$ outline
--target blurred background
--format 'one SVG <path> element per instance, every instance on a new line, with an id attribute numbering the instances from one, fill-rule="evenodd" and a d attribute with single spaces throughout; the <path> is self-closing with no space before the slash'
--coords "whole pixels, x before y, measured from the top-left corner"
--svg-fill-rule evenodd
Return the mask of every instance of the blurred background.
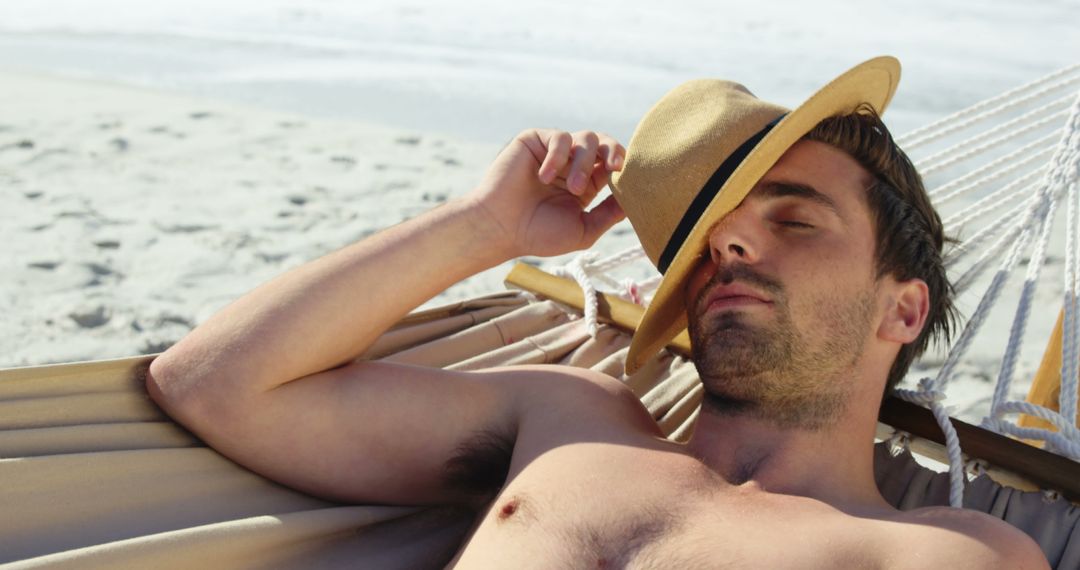
<path id="1" fill-rule="evenodd" d="M 103 79 L 253 103 L 305 114 L 354 119 L 502 144 L 524 126 L 599 129 L 627 141 L 637 120 L 659 96 L 684 79 L 699 77 L 735 78 L 763 97 L 791 107 L 838 72 L 879 53 L 898 56 L 904 66 L 904 78 L 887 119 L 897 134 L 1076 61 L 1080 55 L 1080 3 L 1073 0 L 1014 1 L 866 0 L 861 2 L 777 0 L 754 2 L 608 0 L 517 3 L 500 0 L 431 1 L 399 0 L 94 0 L 0 1 L 0 67 Z"/>
<path id="2" fill-rule="evenodd" d="M 627 143 L 638 120 L 659 97 L 684 80 L 701 77 L 734 78 L 767 100 L 793 107 L 834 76 L 862 60 L 885 53 L 900 58 L 904 76 L 885 120 L 898 135 L 1080 60 L 1080 3 L 1073 0 L 950 2 L 919 0 L 722 2 L 698 0 L 513 3 L 502 1 L 328 0 L 0 0 L 0 188 L 7 205 L 0 209 L 0 314 L 0 367 L 161 352 L 227 303 L 274 275 L 417 214 L 472 188 L 503 143 L 527 126 L 602 130 Z M 445 291 L 432 305 L 500 290 L 508 263 Z M 986 345 L 967 375 L 982 386 L 991 380 L 1005 335 Z M 632 229 L 624 221 L 593 248 L 601 256 L 637 244 Z M 1044 339 L 1061 305 L 1055 300 L 1031 328 Z M 525 260 L 552 270 L 570 261 L 565 257 Z M 1021 363 L 1025 372 L 1037 365 L 1043 339 Z M 644 262 L 627 276 L 641 280 L 656 272 Z M 1007 330 L 1011 312 L 989 328 Z"/>

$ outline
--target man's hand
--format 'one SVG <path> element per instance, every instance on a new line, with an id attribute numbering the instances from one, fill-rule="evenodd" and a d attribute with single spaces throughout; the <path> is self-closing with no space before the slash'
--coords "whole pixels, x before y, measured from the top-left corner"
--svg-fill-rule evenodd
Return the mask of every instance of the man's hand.
<path id="1" fill-rule="evenodd" d="M 589 131 L 570 133 L 553 130 L 534 129 L 522 132 L 501 152 L 489 169 L 481 185 L 466 197 L 488 221 L 487 227 L 491 229 L 491 245 L 512 258 L 524 255 L 551 256 L 589 247 L 607 230 L 625 216 L 612 195 L 591 210 L 586 211 L 601 189 L 607 185 L 612 172 L 621 169 L 626 150 L 611 137 Z"/>

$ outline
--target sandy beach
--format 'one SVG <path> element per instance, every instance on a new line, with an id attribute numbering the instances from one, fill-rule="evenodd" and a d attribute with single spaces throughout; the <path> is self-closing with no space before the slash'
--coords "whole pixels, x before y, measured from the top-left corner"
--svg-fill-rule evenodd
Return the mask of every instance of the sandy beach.
<path id="1" fill-rule="evenodd" d="M 432 207 L 471 188 L 499 148 L 342 121 L 317 120 L 133 88 L 31 75 L 6 74 L 0 79 L 0 180 L 8 206 L 0 210 L 5 284 L 0 301 L 6 319 L 0 335 L 3 367 L 116 357 L 161 351 L 232 299 L 286 269 L 329 252 Z M 498 269 L 446 292 L 439 301 L 479 294 L 499 286 Z"/>

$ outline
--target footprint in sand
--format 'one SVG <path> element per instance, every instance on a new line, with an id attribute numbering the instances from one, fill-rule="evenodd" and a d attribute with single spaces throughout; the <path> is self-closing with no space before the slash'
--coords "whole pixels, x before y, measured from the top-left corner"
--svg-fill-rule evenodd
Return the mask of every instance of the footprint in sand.
<path id="1" fill-rule="evenodd" d="M 449 166 L 460 166 L 461 162 L 455 158 L 451 157 L 440 157 L 436 156 L 435 159 L 441 161 L 444 165 Z"/>
<path id="2" fill-rule="evenodd" d="M 127 139 L 121 137 L 117 137 L 110 140 L 109 143 L 116 151 L 121 152 L 125 152 L 130 148 L 130 144 Z"/>
<path id="3" fill-rule="evenodd" d="M 354 167 L 357 162 L 355 158 L 349 156 L 341 155 L 331 156 L 330 161 L 337 164 L 341 164 L 348 167 Z"/>
<path id="4" fill-rule="evenodd" d="M 80 308 L 72 311 L 67 315 L 79 326 L 83 328 L 98 328 L 108 323 L 111 318 L 111 311 L 107 309 L 104 305 L 96 305 L 98 306 Z"/>
<path id="5" fill-rule="evenodd" d="M 423 172 L 424 170 L 423 166 L 403 165 L 399 165 L 384 163 L 378 163 L 374 165 L 374 170 L 383 171 L 391 169 L 396 169 L 411 172 Z"/>
<path id="6" fill-rule="evenodd" d="M 214 224 L 176 224 L 164 225 L 154 221 L 154 226 L 159 230 L 165 233 L 193 233 L 211 230 L 218 229 L 220 225 Z"/>
<path id="7" fill-rule="evenodd" d="M 121 276 L 121 275 L 109 266 L 94 262 L 90 262 L 82 264 L 96 277 L 103 277 L 113 275 Z"/>
<path id="8" fill-rule="evenodd" d="M 149 338 L 143 340 L 138 350 L 139 354 L 143 355 L 156 354 L 166 351 L 179 340 L 170 338 L 166 339 L 160 338 Z"/>
<path id="9" fill-rule="evenodd" d="M 210 118 L 216 116 L 216 114 L 208 111 L 198 111 L 189 113 L 189 118 L 195 120 L 200 120 Z"/>
<path id="10" fill-rule="evenodd" d="M 27 139 L 23 139 L 16 142 L 3 145 L 0 145 L 0 150 L 16 149 L 19 150 L 30 150 L 34 149 L 36 145 L 33 140 Z"/>
<path id="11" fill-rule="evenodd" d="M 446 193 L 431 193 L 425 192 L 421 197 L 423 201 L 427 202 L 431 202 L 442 203 L 446 201 L 448 196 Z"/>
<path id="12" fill-rule="evenodd" d="M 52 261 L 40 261 L 36 262 L 31 262 L 26 265 L 30 268 L 51 271 L 57 268 L 60 264 L 60 262 Z"/>
<path id="13" fill-rule="evenodd" d="M 278 253 L 256 252 L 256 257 L 265 263 L 269 263 L 274 264 L 279 263 L 290 257 L 291 254 L 287 253 Z"/>

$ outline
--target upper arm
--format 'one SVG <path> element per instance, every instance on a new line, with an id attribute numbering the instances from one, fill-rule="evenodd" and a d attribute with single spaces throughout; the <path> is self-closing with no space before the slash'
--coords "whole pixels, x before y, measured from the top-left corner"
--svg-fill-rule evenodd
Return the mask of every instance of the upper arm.
<path id="1" fill-rule="evenodd" d="M 483 372 L 459 372 L 380 362 L 358 362 L 298 379 L 261 393 L 216 393 L 208 387 L 197 401 L 173 405 L 151 386 L 151 394 L 173 416 L 224 455 L 262 475 L 314 495 L 347 501 L 395 504 L 430 504 L 467 502 L 476 489 L 462 488 L 452 460 L 473 442 L 486 441 L 512 447 L 517 431 L 516 392 L 520 383 Z"/>
<path id="2" fill-rule="evenodd" d="M 1005 522 L 979 512 L 983 520 L 972 524 L 965 529 L 967 536 L 973 540 L 967 552 L 957 552 L 957 564 L 953 567 L 986 568 L 1006 568 L 1020 570 L 1040 570 L 1049 569 L 1048 561 L 1040 547 L 1029 535 Z"/>
<path id="3" fill-rule="evenodd" d="M 987 568 L 1002 568 L 1030 570 L 1049 569 L 1048 561 L 1038 544 L 1027 534 L 1003 521 L 981 512 L 967 509 L 933 508 L 924 510 L 926 515 L 920 516 L 913 511 L 915 520 L 933 531 L 933 536 L 913 533 L 898 537 L 902 542 L 897 551 L 922 554 L 922 561 L 933 560 L 942 567 L 982 569 Z M 910 567 L 920 567 L 916 561 Z"/>

